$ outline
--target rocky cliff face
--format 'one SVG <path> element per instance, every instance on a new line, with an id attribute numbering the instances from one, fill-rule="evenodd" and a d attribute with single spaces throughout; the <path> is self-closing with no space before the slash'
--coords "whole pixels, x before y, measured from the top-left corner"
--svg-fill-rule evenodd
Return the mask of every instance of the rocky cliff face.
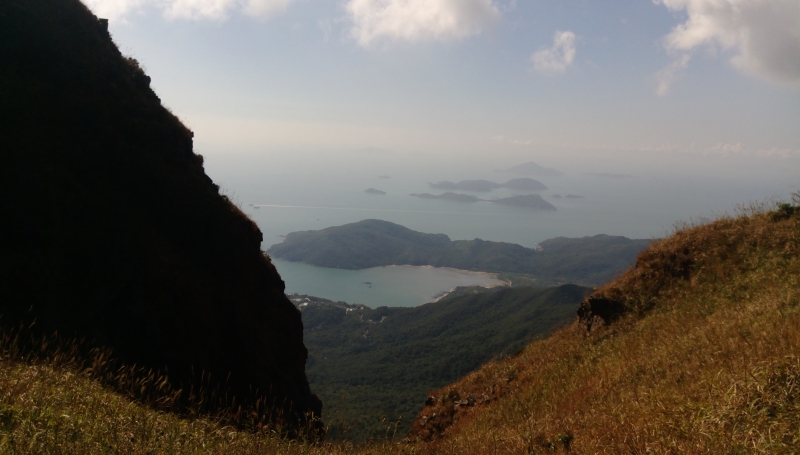
<path id="1" fill-rule="evenodd" d="M 259 250 L 262 236 L 255 224 L 224 196 L 204 172 L 202 157 L 193 153 L 192 133 L 162 105 L 136 61 L 122 56 L 108 34 L 107 23 L 93 16 L 78 0 L 6 0 L 0 3 L 0 278 L 0 323 L 7 326 L 35 320 L 40 331 L 84 338 L 94 344 L 108 346 L 126 362 L 167 371 L 172 382 L 186 390 L 204 384 L 236 398 L 234 406 L 271 403 L 276 411 L 296 424 L 308 413 L 320 414 L 321 403 L 310 391 L 304 371 L 306 355 L 300 314 L 283 295 L 284 284 L 270 260 Z"/>

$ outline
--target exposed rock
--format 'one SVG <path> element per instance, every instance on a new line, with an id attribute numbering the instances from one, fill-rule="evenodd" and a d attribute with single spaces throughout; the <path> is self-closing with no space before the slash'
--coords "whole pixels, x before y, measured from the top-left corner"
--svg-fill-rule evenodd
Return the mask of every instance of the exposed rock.
<path id="1" fill-rule="evenodd" d="M 505 394 L 509 390 L 507 386 L 501 387 L 493 385 L 484 390 L 472 391 L 462 399 L 466 391 L 460 392 L 454 389 L 444 389 L 435 394 L 429 395 L 425 402 L 425 406 L 413 422 L 409 440 L 431 441 L 439 438 L 450 427 L 460 419 L 463 414 L 471 412 L 477 405 L 485 405 Z"/>
<path id="2" fill-rule="evenodd" d="M 599 295 L 592 295 L 582 302 L 577 312 L 580 321 L 586 327 L 587 331 L 591 331 L 593 326 L 597 326 L 600 321 L 605 325 L 609 324 L 626 312 L 626 306 L 622 302 L 604 297 Z"/>

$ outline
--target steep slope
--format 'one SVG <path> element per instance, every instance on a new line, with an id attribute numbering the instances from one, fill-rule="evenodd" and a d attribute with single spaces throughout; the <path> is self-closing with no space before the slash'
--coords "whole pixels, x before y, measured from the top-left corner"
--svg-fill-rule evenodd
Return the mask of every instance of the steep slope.
<path id="1" fill-rule="evenodd" d="M 261 233 L 203 172 L 202 157 L 192 152 L 192 133 L 161 104 L 135 60 L 123 58 L 109 36 L 106 22 L 97 19 L 78 0 L 7 0 L 0 3 L 0 131 L 3 144 L 0 159 L 0 321 L 7 326 L 36 321 L 34 330 L 85 339 L 88 345 L 110 346 L 124 362 L 167 371 L 173 383 L 187 392 L 202 387 L 219 395 L 206 403 L 209 411 L 259 405 L 263 419 L 280 414 L 297 424 L 309 412 L 319 415 L 321 403 L 310 391 L 304 371 L 306 357 L 300 314 L 283 295 L 284 283 L 267 257 L 260 251 Z"/>
<path id="2" fill-rule="evenodd" d="M 800 444 L 800 250 L 800 195 L 794 206 L 785 204 L 772 212 L 758 211 L 748 216 L 721 219 L 705 226 L 687 227 L 643 252 L 632 269 L 619 279 L 598 290 L 582 304 L 579 321 L 546 339 L 530 344 L 518 357 L 489 364 L 454 384 L 432 393 L 414 424 L 414 438 L 431 442 L 425 447 L 433 452 L 464 453 L 795 453 Z"/>
<path id="3" fill-rule="evenodd" d="M 480 239 L 451 241 L 447 235 L 421 233 L 390 222 L 379 220 L 364 220 L 359 222 L 315 231 L 294 232 L 287 235 L 283 242 L 270 247 L 268 253 L 277 258 L 325 267 L 349 269 L 359 269 L 388 265 L 428 265 L 480 271 L 534 275 L 537 286 L 571 283 L 590 286 L 598 285 L 615 277 L 633 263 L 637 254 L 650 244 L 651 240 L 602 235 L 580 238 L 560 238 L 548 240 L 541 244 L 542 251 L 511 243 L 486 241 Z"/>
<path id="4" fill-rule="evenodd" d="M 307 372 L 312 387 L 326 403 L 326 421 L 329 437 L 340 439 L 382 438 L 389 424 L 398 435 L 406 435 L 413 419 L 422 406 L 428 391 L 458 379 L 494 357 L 513 354 L 533 339 L 548 334 L 572 320 L 576 309 L 590 289 L 573 285 L 565 285 L 557 288 L 539 289 L 522 287 L 493 289 L 461 288 L 437 302 L 411 308 L 370 308 L 315 298 L 292 296 L 295 303 L 301 308 L 306 329 L 305 338 L 309 353 Z"/>

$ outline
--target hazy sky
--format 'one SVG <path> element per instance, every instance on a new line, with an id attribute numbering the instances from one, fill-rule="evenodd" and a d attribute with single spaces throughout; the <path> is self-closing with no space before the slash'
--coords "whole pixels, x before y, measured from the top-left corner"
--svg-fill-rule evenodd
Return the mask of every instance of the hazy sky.
<path id="1" fill-rule="evenodd" d="M 152 85 L 165 104 L 195 131 L 196 147 L 205 154 L 311 151 L 322 154 L 354 149 L 375 148 L 442 158 L 495 159 L 510 164 L 532 159 L 545 165 L 566 159 L 626 156 L 644 163 L 714 157 L 725 160 L 759 160 L 778 169 L 800 169 L 800 0 L 560 0 L 538 1 L 514 0 L 85 0 L 97 16 L 110 18 L 112 36 L 125 54 L 137 58 L 153 79 Z"/>

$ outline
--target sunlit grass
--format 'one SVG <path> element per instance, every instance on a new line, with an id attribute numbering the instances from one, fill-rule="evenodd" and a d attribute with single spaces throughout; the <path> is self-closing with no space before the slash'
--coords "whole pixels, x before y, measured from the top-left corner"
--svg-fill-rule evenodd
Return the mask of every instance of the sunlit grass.
<path id="1" fill-rule="evenodd" d="M 403 454 L 634 453 L 796 453 L 800 443 L 800 216 L 797 210 L 784 208 L 772 211 L 756 209 L 704 225 L 682 226 L 676 233 L 643 253 L 634 269 L 595 293 L 623 303 L 625 311 L 609 325 L 595 321 L 590 332 L 579 321 L 545 339 L 532 343 L 517 356 L 489 364 L 454 384 L 434 393 L 434 404 L 424 409 L 425 425 L 414 423 L 419 436 L 433 428 L 431 440 L 374 442 L 360 446 L 344 443 L 311 443 L 281 438 L 275 429 L 241 430 L 209 416 L 168 413 L 172 391 L 157 388 L 162 380 L 156 376 L 137 379 L 123 369 L 102 373 L 103 361 L 75 362 L 69 349 L 37 357 L 19 355 L 7 337 L 0 362 L 0 453 L 86 454 L 99 453 L 154 454 L 180 453 L 203 454 Z M 122 392 L 127 380 L 130 387 L 151 387 L 148 405 Z M 104 374 L 117 375 L 114 391 L 96 379 Z"/>
<path id="2" fill-rule="evenodd" d="M 596 327 L 588 334 L 579 322 L 546 340 L 533 343 L 518 357 L 489 365 L 452 386 L 437 392 L 436 404 L 424 410 L 426 415 L 446 416 L 456 408 L 446 397 L 454 392 L 460 397 L 484 394 L 492 398 L 492 404 L 463 407 L 454 413 L 455 423 L 431 446 L 442 453 L 542 453 L 556 451 L 585 453 L 795 453 L 800 444 L 800 219 L 796 215 L 757 209 L 701 226 L 685 226 L 641 255 L 636 268 L 597 293 L 623 301 L 628 312 L 609 326 Z"/>
<path id="3" fill-rule="evenodd" d="M 370 445 L 367 451 L 350 444 L 309 443 L 281 438 L 274 430 L 244 431 L 208 418 L 180 417 L 172 413 L 159 411 L 129 399 L 100 385 L 98 381 L 68 366 L 55 367 L 50 363 L 22 362 L 6 358 L 0 364 L 0 453 L 9 454 L 229 454 L 340 454 L 377 452 L 391 454 L 408 453 L 408 446 L 389 442 Z"/>

